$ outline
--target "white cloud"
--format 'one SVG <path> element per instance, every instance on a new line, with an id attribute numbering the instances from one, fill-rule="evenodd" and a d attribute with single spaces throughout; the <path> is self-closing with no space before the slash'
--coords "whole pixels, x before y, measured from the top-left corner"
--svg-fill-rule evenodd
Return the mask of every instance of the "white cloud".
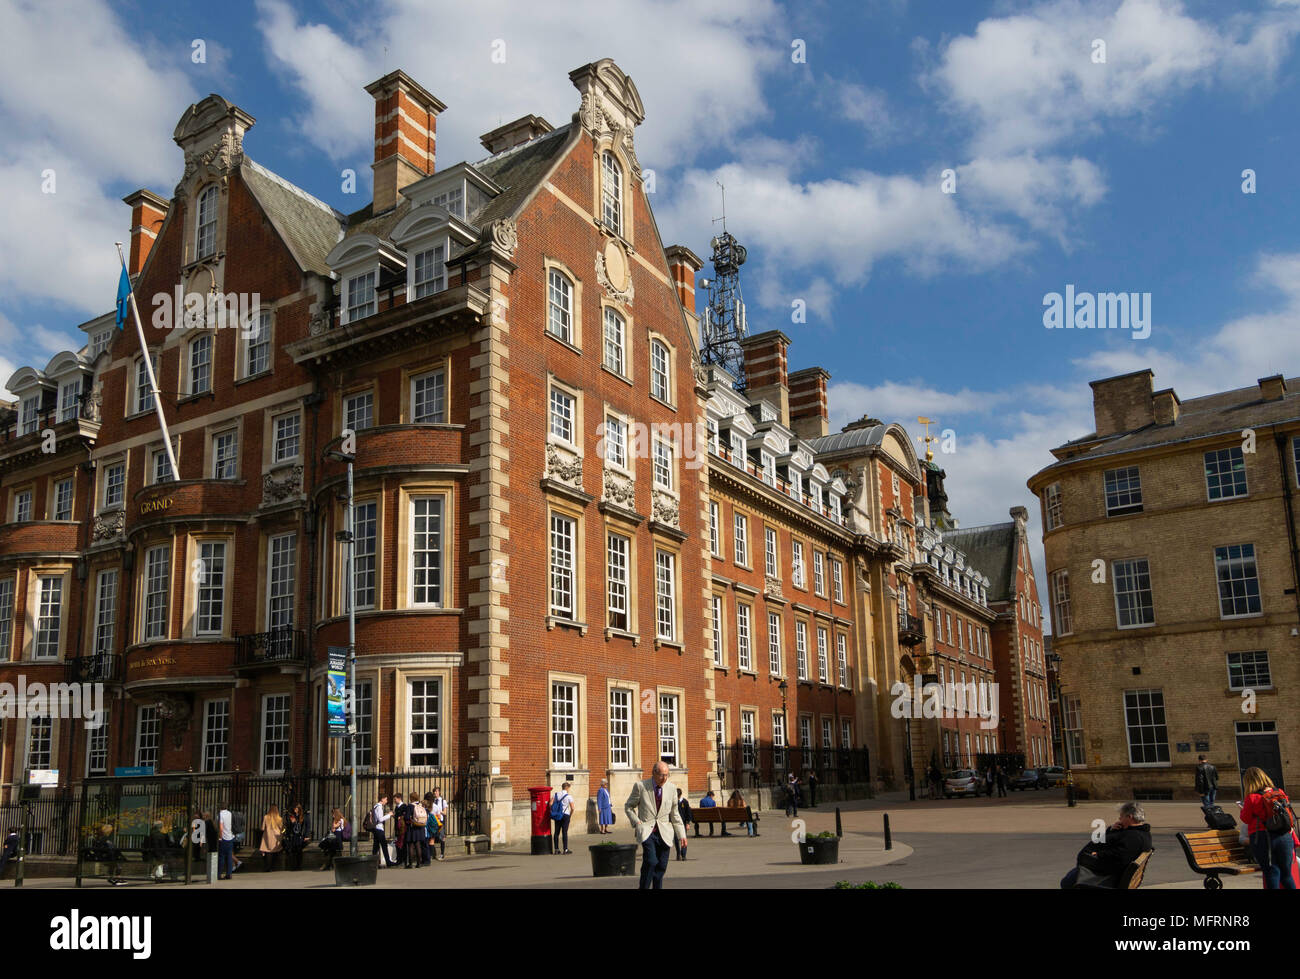
<path id="1" fill-rule="evenodd" d="M 982 20 L 972 33 L 948 41 L 924 80 L 946 98 L 951 110 L 969 122 L 977 155 L 1011 155 L 1098 133 L 1103 123 L 1148 115 L 1163 101 L 1193 87 L 1221 82 L 1251 87 L 1269 83 L 1300 26 L 1300 18 L 1295 11 L 1277 9 L 1254 16 L 1237 15 L 1220 26 L 1189 16 L 1177 0 L 1127 0 L 1099 3 L 1059 0 L 1015 14 Z M 1105 64 L 1093 62 L 1093 41 L 1105 41 Z"/>
<path id="2" fill-rule="evenodd" d="M 957 193 L 982 212 L 1011 212 L 1030 227 L 1053 238 L 1063 250 L 1069 250 L 1072 235 L 1066 232 L 1065 214 L 1082 208 L 1093 206 L 1106 195 L 1106 181 L 1100 169 L 1090 161 L 1077 157 L 1068 159 L 1052 156 L 1040 159 L 1033 153 L 1026 152 L 1016 156 L 995 158 L 979 157 L 958 168 Z"/>
<path id="3" fill-rule="evenodd" d="M 373 133 L 373 103 L 362 87 L 398 66 L 449 106 L 438 121 L 438 154 L 442 165 L 483 157 L 478 135 L 529 112 L 542 115 L 557 126 L 567 122 L 579 105 L 566 71 L 609 55 L 633 78 L 646 102 L 647 124 L 638 135 L 638 153 L 644 166 L 661 168 L 689 159 L 767 115 L 761 89 L 762 75 L 787 55 L 771 38 L 781 15 L 772 0 L 724 0 L 703 7 L 689 0 L 630 0 L 613 8 L 600 0 L 579 0 L 565 5 L 563 18 L 550 6 L 487 0 L 476 5 L 472 16 L 438 17 L 427 3 L 403 0 L 366 8 L 366 26 L 345 38 L 326 25 L 306 22 L 282 0 L 258 0 L 259 28 L 275 65 L 289 77 L 306 102 L 302 134 L 338 161 L 361 156 L 369 164 Z M 504 42 L 504 63 L 493 61 L 494 42 Z"/>
<path id="4" fill-rule="evenodd" d="M 168 193 L 180 170 L 180 153 L 170 138 L 171 124 L 195 98 L 190 76 L 166 63 L 189 63 L 189 40 L 170 59 L 139 31 L 126 32 L 107 3 L 50 4 L 0 3 L 0 36 L 5 37 L 5 57 L 0 60 L 0 128 L 7 136 L 0 148 L 0 184 L 5 194 L 5 219 L 0 225 L 0 293 L 7 302 L 38 301 L 48 308 L 63 347 L 79 347 L 85 338 L 71 328 L 78 320 L 112 308 L 119 268 L 113 243 L 128 236 L 131 212 L 120 200 L 122 181 Z M 37 338 L 30 328 L 11 328 L 3 349 L 10 362 L 44 364 L 48 339 Z M 53 171 L 54 193 L 43 192 L 46 171 Z M 66 326 L 55 317 L 67 314 Z"/>

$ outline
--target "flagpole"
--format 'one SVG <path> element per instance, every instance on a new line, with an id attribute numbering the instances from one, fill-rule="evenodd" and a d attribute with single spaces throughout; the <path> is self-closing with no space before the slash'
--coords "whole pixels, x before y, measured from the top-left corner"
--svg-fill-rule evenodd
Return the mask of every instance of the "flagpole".
<path id="1" fill-rule="evenodd" d="M 164 449 L 167 455 L 173 480 L 179 480 L 179 472 L 169 432 L 162 407 L 160 392 L 149 353 L 134 293 L 133 286 L 128 297 L 134 320 L 153 399 L 155 410 L 163 436 Z M 127 270 L 122 242 L 115 242 L 124 274 Z"/>

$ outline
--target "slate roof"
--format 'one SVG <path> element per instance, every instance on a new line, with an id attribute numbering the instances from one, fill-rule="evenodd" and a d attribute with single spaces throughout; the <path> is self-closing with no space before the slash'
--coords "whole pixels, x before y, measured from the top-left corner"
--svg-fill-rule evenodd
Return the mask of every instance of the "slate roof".
<path id="1" fill-rule="evenodd" d="M 1269 401 L 1262 399 L 1259 385 L 1254 385 L 1180 402 L 1178 420 L 1171 424 L 1150 424 L 1134 431 L 1109 437 L 1093 448 L 1070 456 L 1068 460 L 1053 465 L 1071 464 L 1080 460 L 1095 458 L 1228 432 L 1240 433 L 1241 429 L 1300 419 L 1300 378 L 1286 379 L 1287 391 L 1283 398 Z M 1067 442 L 1060 449 L 1098 439 L 1095 433 Z"/>
<path id="2" fill-rule="evenodd" d="M 943 542 L 965 553 L 968 566 L 973 566 L 987 576 L 990 583 L 987 590 L 988 602 L 1011 601 L 1013 591 L 1016 551 L 1015 522 L 1008 522 L 943 532 Z"/>
<path id="3" fill-rule="evenodd" d="M 814 454 L 831 453 L 847 449 L 860 448 L 880 445 L 888 425 L 880 424 L 822 436 L 808 441 Z"/>
<path id="4" fill-rule="evenodd" d="M 246 157 L 239 168 L 245 183 L 261 205 L 273 225 L 302 268 L 326 276 L 330 275 L 330 269 L 325 259 L 342 236 L 344 216 L 333 208 Z"/>

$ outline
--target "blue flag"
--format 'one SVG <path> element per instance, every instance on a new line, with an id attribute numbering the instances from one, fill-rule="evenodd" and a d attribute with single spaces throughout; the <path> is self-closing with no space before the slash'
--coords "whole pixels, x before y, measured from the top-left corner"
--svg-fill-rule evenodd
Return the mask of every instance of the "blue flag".
<path id="1" fill-rule="evenodd" d="M 120 330 L 124 329 L 124 325 L 128 315 L 132 288 L 128 274 L 124 266 L 122 270 L 117 293 L 116 306 L 116 327 Z"/>

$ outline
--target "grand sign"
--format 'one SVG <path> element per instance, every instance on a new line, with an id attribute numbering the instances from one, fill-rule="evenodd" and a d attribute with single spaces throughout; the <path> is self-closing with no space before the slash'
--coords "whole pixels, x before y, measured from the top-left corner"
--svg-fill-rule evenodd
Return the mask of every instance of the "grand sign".
<path id="1" fill-rule="evenodd" d="M 173 501 L 171 496 L 165 496 L 142 501 L 139 506 L 141 516 L 151 513 L 165 511 L 171 507 Z"/>

